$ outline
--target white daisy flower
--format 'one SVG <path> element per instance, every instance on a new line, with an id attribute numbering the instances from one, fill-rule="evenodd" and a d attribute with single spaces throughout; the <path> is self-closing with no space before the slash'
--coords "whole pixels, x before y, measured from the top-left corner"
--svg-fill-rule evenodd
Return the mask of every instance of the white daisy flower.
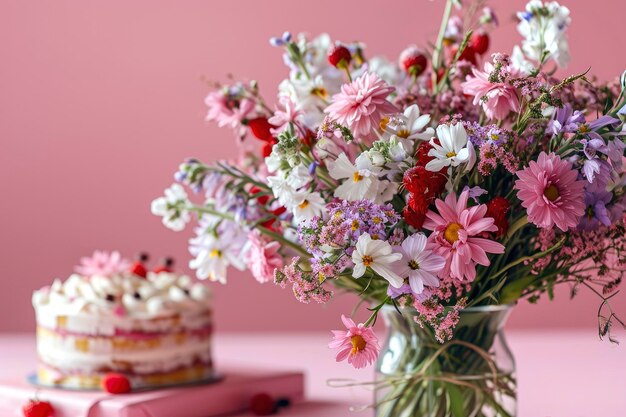
<path id="1" fill-rule="evenodd" d="M 421 114 L 418 105 L 414 104 L 405 109 L 401 118 L 403 122 L 401 127 L 398 128 L 395 134 L 401 138 L 413 141 L 420 140 L 430 140 L 434 134 L 434 129 L 428 126 L 432 117 L 427 114 Z"/>
<path id="2" fill-rule="evenodd" d="M 196 276 L 200 279 L 208 279 L 212 281 L 218 281 L 225 284 L 227 275 L 227 267 L 232 266 L 240 270 L 245 270 L 245 264 L 243 260 L 245 257 L 241 250 L 245 243 L 241 241 L 241 236 L 227 231 L 219 234 L 208 234 L 196 236 L 190 240 L 189 252 L 196 257 L 189 262 L 189 267 L 196 270 Z"/>
<path id="3" fill-rule="evenodd" d="M 402 256 L 401 260 L 396 264 L 394 269 L 400 277 L 407 278 L 412 291 L 416 294 L 422 294 L 425 285 L 432 287 L 439 287 L 439 281 L 436 274 L 443 269 L 445 265 L 445 259 L 427 248 L 427 238 L 425 234 L 421 233 L 417 233 L 406 238 L 398 249 L 399 252 Z"/>
<path id="4" fill-rule="evenodd" d="M 291 207 L 295 203 L 293 199 L 297 191 L 289 184 L 288 180 L 279 175 L 276 176 L 271 176 L 267 177 L 268 184 L 272 190 L 273 194 L 278 200 L 280 204 L 286 207 Z"/>
<path id="5" fill-rule="evenodd" d="M 175 183 L 164 191 L 164 196 L 153 200 L 151 204 L 151 211 L 153 215 L 162 216 L 162 221 L 165 226 L 175 231 L 180 231 L 184 229 L 186 224 L 190 221 L 190 214 L 188 210 L 190 202 L 186 193 L 181 185 Z"/>
<path id="6" fill-rule="evenodd" d="M 292 169 L 287 176 L 286 181 L 292 188 L 296 189 L 300 188 L 304 186 L 311 181 L 312 178 L 310 174 L 307 166 L 303 164 L 300 164 L 292 168 Z"/>
<path id="7" fill-rule="evenodd" d="M 468 139 L 466 131 L 461 123 L 456 123 L 454 126 L 444 125 L 437 126 L 437 136 L 439 143 L 436 142 L 434 138 L 430 140 L 430 145 L 434 148 L 429 151 L 429 156 L 436 157 L 426 164 L 425 168 L 430 171 L 437 172 L 443 168 L 449 166 L 456 167 L 463 163 L 470 162 L 472 154 L 472 150 L 468 149 Z"/>
<path id="8" fill-rule="evenodd" d="M 309 220 L 312 218 L 321 214 L 325 206 L 325 201 L 318 192 L 302 192 L 296 194 L 293 199 L 294 203 L 295 203 L 291 209 L 293 213 L 295 222 L 299 223 L 304 220 Z"/>
<path id="9" fill-rule="evenodd" d="M 373 201 L 377 199 L 379 184 L 378 173 L 380 172 L 380 168 L 373 165 L 372 162 L 366 154 L 362 154 L 356 159 L 355 164 L 352 164 L 344 153 L 341 153 L 337 159 L 329 164 L 329 173 L 332 178 L 337 179 L 344 179 L 343 183 L 334 191 L 334 196 L 348 201 L 353 201 L 367 199 Z"/>
<path id="10" fill-rule="evenodd" d="M 402 258 L 401 253 L 393 253 L 392 248 L 388 242 L 380 240 L 373 240 L 368 233 L 364 233 L 359 238 L 352 256 L 352 260 L 354 264 L 353 273 L 353 278 L 358 278 L 364 275 L 366 268 L 370 268 L 379 275 L 388 281 L 393 287 L 398 288 L 402 286 L 404 281 L 397 273 L 393 271 L 392 265 Z"/>

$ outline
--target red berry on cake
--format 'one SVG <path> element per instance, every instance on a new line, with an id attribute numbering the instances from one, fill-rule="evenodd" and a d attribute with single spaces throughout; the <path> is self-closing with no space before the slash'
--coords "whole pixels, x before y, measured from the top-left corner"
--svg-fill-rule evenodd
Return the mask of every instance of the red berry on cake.
<path id="1" fill-rule="evenodd" d="M 401 53 L 400 58 L 400 65 L 403 70 L 408 74 L 414 77 L 418 77 L 420 75 L 425 71 L 427 64 L 427 58 L 425 54 L 416 46 L 414 45 L 407 48 Z"/>
<path id="2" fill-rule="evenodd" d="M 174 259 L 170 257 L 166 257 L 161 261 L 160 265 L 159 265 L 153 269 L 153 272 L 157 273 L 166 272 L 170 273 L 173 272 Z"/>
<path id="3" fill-rule="evenodd" d="M 133 263 L 130 268 L 130 272 L 139 277 L 146 278 L 147 274 L 147 270 L 145 264 L 149 258 L 149 254 L 141 252 L 138 257 L 138 260 Z"/>
<path id="4" fill-rule="evenodd" d="M 253 396 L 250 401 L 250 410 L 254 415 L 261 416 L 271 415 L 275 413 L 276 409 L 276 402 L 272 396 L 266 393 L 258 393 Z"/>
<path id="5" fill-rule="evenodd" d="M 330 64 L 337 68 L 341 68 L 343 69 L 348 68 L 352 58 L 351 54 L 348 48 L 339 44 L 334 46 L 329 49 L 327 57 Z"/>
<path id="6" fill-rule="evenodd" d="M 27 404 L 22 407 L 23 417 L 50 417 L 54 415 L 54 410 L 52 406 L 49 402 L 32 399 Z"/>
<path id="7" fill-rule="evenodd" d="M 102 388 L 105 392 L 113 394 L 122 394 L 131 392 L 131 387 L 130 382 L 127 377 L 121 374 L 117 373 L 108 373 L 103 377 L 102 382 Z"/>

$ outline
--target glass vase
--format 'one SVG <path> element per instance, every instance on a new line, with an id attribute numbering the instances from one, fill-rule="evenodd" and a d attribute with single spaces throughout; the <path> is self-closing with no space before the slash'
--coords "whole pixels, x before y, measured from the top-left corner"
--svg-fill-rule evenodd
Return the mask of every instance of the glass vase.
<path id="1" fill-rule="evenodd" d="M 471 307 L 460 311 L 460 318 L 451 340 L 442 344 L 437 341 L 432 329 L 418 324 L 413 319 L 417 312 L 411 309 L 403 309 L 401 314 L 392 306 L 386 306 L 381 311 L 388 329 L 388 336 L 376 364 L 376 417 L 514 417 L 516 413 L 516 387 L 514 358 L 506 342 L 503 328 L 512 308 L 511 304 L 496 306 Z"/>

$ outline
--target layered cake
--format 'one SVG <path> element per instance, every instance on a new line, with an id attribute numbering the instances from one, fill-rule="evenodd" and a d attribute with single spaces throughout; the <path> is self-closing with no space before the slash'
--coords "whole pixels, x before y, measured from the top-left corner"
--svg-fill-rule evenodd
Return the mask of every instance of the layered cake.
<path id="1" fill-rule="evenodd" d="M 145 258 L 133 264 L 125 260 L 116 252 L 110 253 L 98 252 L 92 257 L 83 259 L 76 272 L 64 281 L 56 279 L 52 285 L 33 292 L 33 301 L 37 323 L 38 379 L 40 384 L 70 388 L 99 389 L 110 374 L 126 377 L 132 389 L 182 384 L 211 378 L 213 372 L 211 355 L 212 313 L 209 291 L 205 286 L 171 270 L 171 261 L 149 272 L 145 267 Z"/>

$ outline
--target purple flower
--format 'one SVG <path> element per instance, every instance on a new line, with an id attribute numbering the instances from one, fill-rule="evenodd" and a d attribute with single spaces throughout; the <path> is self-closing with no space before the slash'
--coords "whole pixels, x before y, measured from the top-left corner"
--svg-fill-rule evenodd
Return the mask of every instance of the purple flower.
<path id="1" fill-rule="evenodd" d="M 271 37 L 269 41 L 272 46 L 277 47 L 283 46 L 290 42 L 292 37 L 291 33 L 286 31 L 281 37 Z"/>
<path id="2" fill-rule="evenodd" d="M 557 108 L 548 124 L 547 129 L 557 136 L 560 133 L 574 132 L 579 129 L 579 125 L 585 122 L 585 118 L 583 113 L 577 110 L 573 111 L 572 107 L 567 103 L 563 108 Z"/>
<path id="3" fill-rule="evenodd" d="M 593 192 L 585 191 L 585 213 L 582 217 L 578 226 L 579 229 L 589 231 L 597 229 L 599 225 L 610 226 L 611 222 L 607 208 L 607 204 L 612 200 L 612 193 L 605 191 L 601 191 Z"/>

